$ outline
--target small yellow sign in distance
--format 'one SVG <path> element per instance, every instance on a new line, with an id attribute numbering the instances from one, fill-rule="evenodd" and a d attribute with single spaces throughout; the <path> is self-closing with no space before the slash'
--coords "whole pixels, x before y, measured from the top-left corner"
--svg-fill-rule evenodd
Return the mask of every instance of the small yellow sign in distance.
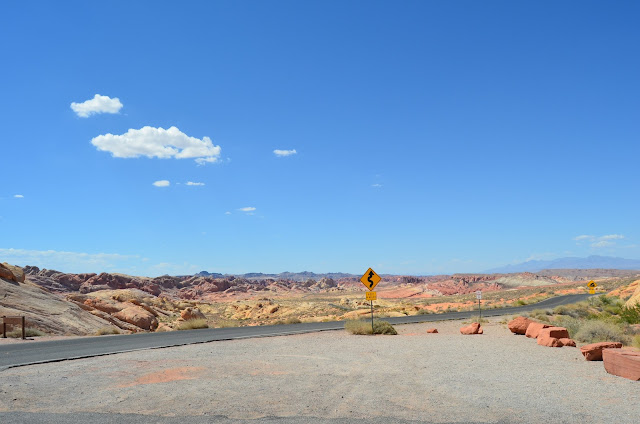
<path id="1" fill-rule="evenodd" d="M 589 290 L 589 294 L 595 294 L 595 290 L 594 288 L 590 288 Z"/>
<path id="2" fill-rule="evenodd" d="M 374 269 L 370 268 L 369 268 L 361 278 L 360 280 L 369 290 L 373 290 L 377 284 L 381 281 L 381 277 L 372 270 Z"/>
<path id="3" fill-rule="evenodd" d="M 376 300 L 377 300 L 377 292 L 373 291 L 369 291 L 367 292 L 366 293 L 366 300 L 371 300 L 369 301 Z"/>
<path id="4" fill-rule="evenodd" d="M 592 289 L 597 287 L 597 284 L 592 280 L 586 285 L 590 288 L 592 288 Z"/>

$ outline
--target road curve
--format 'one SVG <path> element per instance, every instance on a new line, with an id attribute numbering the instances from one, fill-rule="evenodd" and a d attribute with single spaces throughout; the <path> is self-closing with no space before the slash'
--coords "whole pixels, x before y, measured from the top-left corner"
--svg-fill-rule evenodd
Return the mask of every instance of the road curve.
<path id="1" fill-rule="evenodd" d="M 123 335 L 88 337 L 33 343 L 28 342 L 0 346 L 0 371 L 9 368 L 28 365 L 92 357 L 145 349 L 161 348 L 216 341 L 248 338 L 278 336 L 343 329 L 344 321 L 308 323 L 297 324 L 207 329 Z M 484 317 L 517 314 L 543 308 L 553 308 L 560 305 L 570 304 L 587 299 L 590 295 L 586 294 L 557 296 L 532 305 L 487 310 L 482 312 Z M 468 319 L 477 316 L 477 311 L 459 312 L 386 318 L 383 319 L 393 324 L 404 324 L 448 320 Z"/>

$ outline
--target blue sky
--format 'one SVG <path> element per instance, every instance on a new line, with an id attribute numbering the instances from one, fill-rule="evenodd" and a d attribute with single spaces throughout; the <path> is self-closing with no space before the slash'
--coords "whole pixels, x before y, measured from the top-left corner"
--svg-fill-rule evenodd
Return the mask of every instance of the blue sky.
<path id="1" fill-rule="evenodd" d="M 0 175 L 0 261 L 78 272 L 122 272 L 139 275 L 186 274 L 204 270 L 227 273 L 301 271 L 362 273 L 371 265 L 378 273 L 425 274 L 478 271 L 520 261 L 597 254 L 640 259 L 639 193 L 640 75 L 639 2 L 383 1 L 275 1 L 121 2 L 4 2 L 0 7 L 0 93 L 2 171 Z"/>

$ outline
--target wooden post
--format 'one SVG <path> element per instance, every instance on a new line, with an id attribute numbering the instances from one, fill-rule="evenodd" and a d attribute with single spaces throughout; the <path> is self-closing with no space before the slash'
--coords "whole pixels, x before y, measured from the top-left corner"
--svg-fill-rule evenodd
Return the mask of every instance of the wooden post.
<path id="1" fill-rule="evenodd" d="M 25 316 L 22 316 L 22 339 L 25 340 L 26 338 L 25 321 Z"/>
<path id="2" fill-rule="evenodd" d="M 3 315 L 3 338 L 4 338 L 8 337 L 6 335 L 6 322 L 4 320 L 5 317 Z"/>

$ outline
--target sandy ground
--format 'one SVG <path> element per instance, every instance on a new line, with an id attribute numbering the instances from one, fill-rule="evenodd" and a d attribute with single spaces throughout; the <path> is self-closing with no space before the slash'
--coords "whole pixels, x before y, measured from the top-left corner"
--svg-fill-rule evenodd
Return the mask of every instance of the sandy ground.
<path id="1" fill-rule="evenodd" d="M 485 336 L 461 336 L 458 331 L 462 322 L 454 321 L 397 326 L 399 336 L 356 336 L 340 331 L 290 336 L 218 342 L 179 347 L 134 352 L 87 359 L 9 369 L 0 373 L 0 422 L 254 422 L 311 422 L 316 423 L 381 422 L 465 422 L 638 423 L 640 383 L 606 374 L 601 362 L 585 362 L 577 348 L 550 348 L 538 346 L 533 340 L 511 334 L 498 318 L 485 325 Z M 429 327 L 437 327 L 441 334 L 425 334 Z"/>

